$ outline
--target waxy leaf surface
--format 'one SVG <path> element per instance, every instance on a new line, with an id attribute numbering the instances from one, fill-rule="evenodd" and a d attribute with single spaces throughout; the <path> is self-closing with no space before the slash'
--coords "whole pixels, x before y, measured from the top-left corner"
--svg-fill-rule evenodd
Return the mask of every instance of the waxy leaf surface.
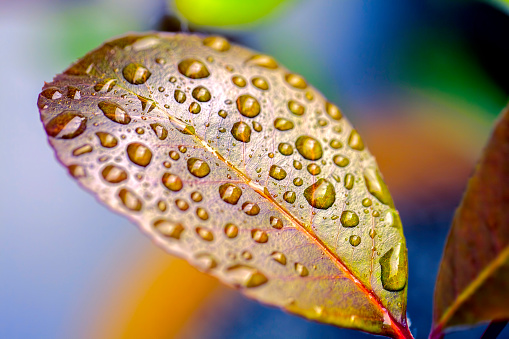
<path id="1" fill-rule="evenodd" d="M 397 337 L 411 336 L 406 326 L 407 259 L 405 241 L 399 216 L 375 162 L 359 135 L 334 104 L 330 103 L 300 76 L 289 71 L 272 58 L 232 44 L 220 37 L 202 37 L 193 35 L 153 34 L 126 36 L 106 43 L 80 60 L 44 87 L 38 102 L 42 121 L 58 158 L 80 184 L 113 210 L 128 217 L 161 247 L 215 276 L 228 285 L 237 287 L 250 297 L 317 321 Z"/>
<path id="2" fill-rule="evenodd" d="M 474 174 L 470 180 L 464 197 L 455 215 L 445 248 L 437 280 L 434 301 L 434 330 L 431 336 L 439 336 L 442 331 L 448 327 L 472 325 L 493 320 L 509 319 L 509 148 L 509 110 L 506 108 L 495 127 L 494 131 Z"/>

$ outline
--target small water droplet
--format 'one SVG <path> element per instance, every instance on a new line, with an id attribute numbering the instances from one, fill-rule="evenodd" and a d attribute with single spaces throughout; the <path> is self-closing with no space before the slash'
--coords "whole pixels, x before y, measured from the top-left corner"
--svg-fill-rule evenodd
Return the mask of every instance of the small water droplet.
<path id="1" fill-rule="evenodd" d="M 165 219 L 159 219 L 154 222 L 153 225 L 157 232 L 166 237 L 171 238 L 178 240 L 180 239 L 182 233 L 185 229 L 183 225 L 177 222 Z"/>
<path id="2" fill-rule="evenodd" d="M 268 90 L 269 88 L 268 82 L 263 78 L 259 77 L 256 77 L 252 79 L 252 84 L 259 89 L 264 90 Z"/>
<path id="3" fill-rule="evenodd" d="M 151 127 L 154 132 L 158 138 L 158 139 L 163 140 L 167 138 L 168 133 L 167 129 L 165 127 L 158 123 L 157 123 L 150 124 Z"/>
<path id="4" fill-rule="evenodd" d="M 285 131 L 290 130 L 294 128 L 294 126 L 293 122 L 284 118 L 276 118 L 274 121 L 274 126 L 277 130 L 281 131 Z"/>
<path id="5" fill-rule="evenodd" d="M 332 139 L 330 142 L 330 146 L 334 149 L 338 149 L 342 147 L 343 146 L 341 142 L 336 139 Z"/>
<path id="6" fill-rule="evenodd" d="M 255 98 L 248 94 L 246 94 L 238 97 L 236 101 L 238 111 L 244 116 L 246 117 L 253 118 L 257 116 L 260 112 L 260 106 L 258 102 Z"/>
<path id="7" fill-rule="evenodd" d="M 118 195 L 121 201 L 125 207 L 132 211 L 140 211 L 142 208 L 142 202 L 135 193 L 126 188 L 122 188 L 119 192 Z"/>
<path id="8" fill-rule="evenodd" d="M 93 151 L 93 147 L 89 144 L 85 144 L 73 150 L 72 154 L 76 157 L 89 153 Z"/>
<path id="9" fill-rule="evenodd" d="M 200 79 L 208 77 L 210 74 L 205 64 L 200 61 L 195 59 L 190 58 L 182 61 L 178 64 L 178 68 L 179 72 L 189 78 L 194 79 Z"/>
<path id="10" fill-rule="evenodd" d="M 176 83 L 177 79 L 176 77 L 172 76 L 169 78 L 169 81 L 172 83 Z"/>
<path id="11" fill-rule="evenodd" d="M 241 253 L 242 258 L 247 261 L 251 260 L 253 257 L 253 255 L 248 251 L 246 250 Z"/>
<path id="12" fill-rule="evenodd" d="M 193 114 L 197 114 L 201 112 L 201 106 L 196 102 L 192 102 L 189 107 L 189 112 Z"/>
<path id="13" fill-rule="evenodd" d="M 174 118 L 170 120 L 170 122 L 174 128 L 175 127 L 180 133 L 184 134 L 189 135 L 195 134 L 195 130 L 193 126 L 189 125 L 182 121 L 176 118 Z"/>
<path id="14" fill-rule="evenodd" d="M 295 270 L 299 276 L 304 277 L 309 275 L 309 272 L 307 268 L 303 265 L 299 263 L 295 263 L 294 266 Z"/>
<path id="15" fill-rule="evenodd" d="M 164 201 L 160 200 L 159 200 L 157 204 L 158 209 L 162 212 L 166 211 L 167 207 L 167 205 Z"/>
<path id="16" fill-rule="evenodd" d="M 60 92 L 58 88 L 52 87 L 46 89 L 41 92 L 41 95 L 51 100 L 56 100 L 62 97 L 62 93 Z"/>
<path id="17" fill-rule="evenodd" d="M 170 151 L 169 154 L 170 158 L 176 161 L 179 160 L 180 156 L 178 152 L 174 151 Z"/>
<path id="18" fill-rule="evenodd" d="M 318 119 L 318 125 L 322 127 L 324 127 L 328 125 L 328 121 L 324 119 Z"/>
<path id="19" fill-rule="evenodd" d="M 312 164 L 308 164 L 307 169 L 307 170 L 311 175 L 315 176 L 321 173 L 321 169 L 320 166 L 314 163 L 310 163 Z"/>
<path id="20" fill-rule="evenodd" d="M 106 101 L 101 101 L 98 105 L 101 110 L 107 118 L 117 123 L 125 125 L 131 121 L 131 118 L 124 109 L 115 103 Z"/>
<path id="21" fill-rule="evenodd" d="M 305 89 L 307 86 L 307 84 L 305 80 L 302 76 L 295 74 L 286 74 L 285 77 L 286 82 L 293 87 L 299 89 Z"/>
<path id="22" fill-rule="evenodd" d="M 155 109 L 156 105 L 156 103 L 154 100 L 138 95 L 137 96 L 138 100 L 139 100 L 142 107 L 142 112 L 144 113 L 148 113 Z"/>
<path id="23" fill-rule="evenodd" d="M 228 41 L 224 38 L 220 36 L 209 36 L 204 39 L 203 42 L 204 45 L 209 47 L 219 52 L 224 52 L 230 49 L 230 45 Z"/>
<path id="24" fill-rule="evenodd" d="M 349 190 L 351 190 L 352 189 L 354 184 L 355 178 L 351 173 L 347 173 L 344 178 L 344 187 Z"/>
<path id="25" fill-rule="evenodd" d="M 80 135 L 85 131 L 87 118 L 83 116 L 80 112 L 76 111 L 64 111 L 53 118 L 46 124 L 45 128 L 46 132 L 49 136 L 54 137 L 58 139 L 72 139 Z"/>
<path id="26" fill-rule="evenodd" d="M 224 183 L 226 184 L 222 184 L 219 188 L 219 194 L 222 200 L 229 204 L 236 205 L 242 194 L 242 190 L 240 188 L 233 184 L 229 183 Z"/>
<path id="27" fill-rule="evenodd" d="M 257 215 L 260 211 L 258 204 L 251 202 L 247 201 L 249 202 L 245 202 L 242 206 L 242 210 L 243 210 L 245 214 L 252 216 L 253 216 Z"/>
<path id="28" fill-rule="evenodd" d="M 295 143 L 298 151 L 305 159 L 312 160 L 319 160 L 322 156 L 322 147 L 319 141 L 309 136 L 299 136 Z"/>
<path id="29" fill-rule="evenodd" d="M 225 225 L 224 232 L 227 237 L 231 239 L 236 238 L 238 234 L 239 229 L 238 228 L 235 224 L 229 223 Z"/>
<path id="30" fill-rule="evenodd" d="M 231 130 L 231 133 L 235 139 L 242 142 L 247 143 L 250 141 L 251 132 L 251 128 L 245 123 L 241 121 L 239 121 L 234 124 Z"/>
<path id="31" fill-rule="evenodd" d="M 291 191 L 288 191 L 283 194 L 283 198 L 287 203 L 291 204 L 295 203 L 296 199 L 296 195 L 295 192 Z"/>
<path id="32" fill-rule="evenodd" d="M 403 290 L 407 282 L 407 260 L 405 251 L 402 247 L 401 242 L 394 247 L 387 251 L 379 260 L 381 267 L 381 278 L 383 289 L 394 292 Z"/>
<path id="33" fill-rule="evenodd" d="M 345 227 L 354 227 L 358 225 L 359 223 L 359 219 L 358 215 L 354 212 L 349 210 L 346 210 L 342 212 L 340 222 L 341 220 L 341 224 Z"/>
<path id="34" fill-rule="evenodd" d="M 299 177 L 295 177 L 297 178 L 294 178 L 293 183 L 295 186 L 301 186 L 303 184 L 303 180 Z"/>
<path id="35" fill-rule="evenodd" d="M 210 168 L 207 162 L 198 158 L 189 158 L 187 161 L 187 166 L 190 173 L 196 177 L 201 178 L 205 177 L 206 176 L 210 173 Z"/>
<path id="36" fill-rule="evenodd" d="M 226 119 L 226 118 L 228 114 L 225 110 L 220 110 L 218 113 L 218 115 L 224 119 Z"/>
<path id="37" fill-rule="evenodd" d="M 288 156 L 292 154 L 293 154 L 293 148 L 291 144 L 287 143 L 280 143 L 278 146 L 278 151 L 283 155 Z"/>
<path id="38" fill-rule="evenodd" d="M 289 100 L 287 105 L 290 112 L 298 116 L 302 116 L 305 112 L 305 107 L 301 104 L 300 103 L 293 100 Z"/>
<path id="39" fill-rule="evenodd" d="M 297 170 L 301 170 L 302 168 L 302 163 L 296 160 L 294 160 L 293 163 L 293 167 Z"/>
<path id="40" fill-rule="evenodd" d="M 321 209 L 327 209 L 334 204 L 336 195 L 334 187 L 330 182 L 325 179 L 320 179 L 310 186 L 306 188 L 304 192 L 304 196 L 310 205 L 313 207 Z"/>
<path id="41" fill-rule="evenodd" d="M 143 84 L 150 78 L 151 72 L 147 68 L 140 64 L 135 63 L 131 63 L 123 68 L 123 75 L 126 80 L 130 83 L 134 85 L 138 85 Z"/>
<path id="42" fill-rule="evenodd" d="M 267 233 L 259 229 L 255 229 L 251 230 L 251 236 L 254 241 L 258 243 L 265 243 L 268 241 L 268 237 Z"/>
<path id="43" fill-rule="evenodd" d="M 202 201 L 203 197 L 201 193 L 196 191 L 192 192 L 190 196 L 191 198 L 194 202 L 198 202 Z"/>
<path id="44" fill-rule="evenodd" d="M 331 118 L 335 120 L 339 120 L 342 118 L 342 114 L 338 107 L 335 105 L 329 102 L 326 102 L 325 108 L 326 112 Z"/>
<path id="45" fill-rule="evenodd" d="M 366 168 L 363 173 L 365 184 L 369 193 L 373 195 L 376 198 L 382 203 L 389 206 L 394 207 L 393 201 L 389 191 L 378 170 L 374 168 Z"/>
<path id="46" fill-rule="evenodd" d="M 356 130 L 352 130 L 352 132 L 351 132 L 348 140 L 348 144 L 352 149 L 361 151 L 362 150 L 363 150 L 365 146 L 361 137 Z"/>
<path id="47" fill-rule="evenodd" d="M 207 212 L 204 208 L 198 207 L 196 210 L 196 214 L 200 219 L 204 220 L 208 220 L 209 216 Z"/>
<path id="48" fill-rule="evenodd" d="M 87 175 L 85 169 L 80 165 L 73 164 L 73 165 L 68 166 L 68 171 L 70 175 L 77 179 L 86 177 Z"/>
<path id="49" fill-rule="evenodd" d="M 211 230 L 208 229 L 203 227 L 196 227 L 196 229 L 195 230 L 198 235 L 202 239 L 209 242 L 214 240 L 214 235 Z"/>
<path id="50" fill-rule="evenodd" d="M 78 100 L 81 99 L 81 91 L 77 88 L 69 85 L 67 93 L 67 97 L 74 100 Z"/>
<path id="51" fill-rule="evenodd" d="M 253 129 L 257 132 L 261 132 L 262 130 L 262 125 L 259 123 L 255 121 L 252 121 L 252 123 Z"/>
<path id="52" fill-rule="evenodd" d="M 186 100 L 186 95 L 183 91 L 179 90 L 175 90 L 174 95 L 174 97 L 175 101 L 181 104 L 185 102 Z"/>
<path id="53" fill-rule="evenodd" d="M 116 84 L 116 80 L 114 79 L 106 79 L 98 83 L 94 86 L 94 90 L 97 92 L 103 93 L 107 93 L 112 91 Z"/>
<path id="54" fill-rule="evenodd" d="M 266 68 L 270 69 L 274 69 L 278 68 L 278 65 L 276 61 L 270 56 L 266 55 L 260 55 L 255 55 L 250 58 L 246 60 L 245 64 L 248 65 L 252 65 Z"/>
<path id="55" fill-rule="evenodd" d="M 101 146 L 105 147 L 106 148 L 111 148 L 115 147 L 118 143 L 117 139 L 112 135 L 108 133 L 104 132 L 96 132 L 97 137 L 98 137 L 101 144 Z"/>
<path id="56" fill-rule="evenodd" d="M 242 88 L 246 86 L 246 80 L 241 76 L 233 76 L 232 78 L 232 82 L 237 86 Z"/>
<path id="57" fill-rule="evenodd" d="M 127 179 L 128 176 L 126 171 L 122 168 L 114 165 L 107 165 L 102 171 L 101 173 L 104 180 L 110 183 L 115 184 L 119 183 Z"/>
<path id="58" fill-rule="evenodd" d="M 141 127 L 137 127 L 135 130 L 136 133 L 140 135 L 144 134 L 144 129 Z"/>
<path id="59" fill-rule="evenodd" d="M 270 218 L 270 224 L 273 228 L 277 229 L 281 229 L 283 228 L 283 224 L 281 220 L 279 218 L 272 216 Z"/>
<path id="60" fill-rule="evenodd" d="M 367 198 L 366 198 L 362 200 L 362 204 L 364 207 L 368 207 L 372 205 L 372 203 L 371 199 Z"/>
<path id="61" fill-rule="evenodd" d="M 361 237 L 360 237 L 357 235 L 352 235 L 349 237 L 349 241 L 351 245 L 355 247 L 359 245 L 361 242 Z"/>
<path id="62" fill-rule="evenodd" d="M 252 288 L 260 286 L 268 282 L 267 277 L 261 272 L 257 269 L 250 266 L 238 264 L 237 265 L 231 266 L 226 269 L 226 273 L 234 284 L 247 288 Z"/>
<path id="63" fill-rule="evenodd" d="M 371 239 L 375 239 L 374 238 L 376 235 L 377 234 L 375 230 L 373 229 L 372 228 L 369 232 L 369 235 Z"/>
<path id="64" fill-rule="evenodd" d="M 194 256 L 197 262 L 197 265 L 204 270 L 208 270 L 213 269 L 217 267 L 217 261 L 211 254 L 205 253 L 200 253 Z"/>
<path id="65" fill-rule="evenodd" d="M 272 165 L 270 168 L 269 173 L 270 177 L 277 180 L 283 180 L 287 175 L 286 171 L 282 168 L 276 165 Z"/>
<path id="66" fill-rule="evenodd" d="M 183 185 L 182 181 L 180 177 L 174 174 L 167 172 L 162 176 L 162 182 L 165 187 L 170 190 L 176 192 L 181 190 L 183 186 Z"/>
<path id="67" fill-rule="evenodd" d="M 350 163 L 349 159 L 345 157 L 342 155 L 335 155 L 333 158 L 333 163 L 339 167 L 345 167 Z"/>
<path id="68" fill-rule="evenodd" d="M 182 211 L 186 211 L 189 207 L 189 205 L 185 200 L 181 199 L 176 199 L 175 202 L 176 206 Z"/>
<path id="69" fill-rule="evenodd" d="M 282 265 L 286 265 L 287 261 L 286 257 L 283 253 L 275 251 L 271 254 L 272 259 Z"/>
<path id="70" fill-rule="evenodd" d="M 130 160 L 134 163 L 140 166 L 145 167 L 149 165 L 151 161 L 152 157 L 152 153 L 149 148 L 142 144 L 137 142 L 133 142 L 127 146 L 127 153 Z"/>
<path id="71" fill-rule="evenodd" d="M 197 86 L 199 87 L 194 88 L 192 92 L 192 96 L 197 100 L 201 102 L 206 102 L 210 101 L 211 97 L 211 95 L 208 89 L 202 86 Z"/>

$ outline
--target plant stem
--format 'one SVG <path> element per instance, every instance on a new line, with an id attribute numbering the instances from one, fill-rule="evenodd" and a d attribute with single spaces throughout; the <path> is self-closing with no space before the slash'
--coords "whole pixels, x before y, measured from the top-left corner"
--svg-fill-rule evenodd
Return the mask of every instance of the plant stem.
<path id="1" fill-rule="evenodd" d="M 497 338 L 498 336 L 502 331 L 505 327 L 507 325 L 508 321 L 492 321 L 490 323 L 485 331 L 482 336 L 481 339 L 490 339 Z"/>

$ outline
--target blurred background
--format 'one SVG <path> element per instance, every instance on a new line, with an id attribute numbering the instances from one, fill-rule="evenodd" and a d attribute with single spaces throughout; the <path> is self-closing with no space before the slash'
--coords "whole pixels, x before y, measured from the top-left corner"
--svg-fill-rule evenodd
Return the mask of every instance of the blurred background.
<path id="1" fill-rule="evenodd" d="M 363 333 L 317 324 L 249 300 L 154 246 L 127 220 L 108 211 L 74 183 L 54 157 L 40 122 L 36 103 L 42 84 L 108 38 L 130 31 L 185 30 L 223 34 L 233 41 L 274 56 L 291 70 L 302 74 L 332 101 L 338 104 L 362 135 L 381 168 L 402 217 L 409 250 L 409 273 L 408 313 L 415 338 L 426 338 L 431 325 L 433 287 L 450 221 L 497 116 L 507 102 L 509 90 L 509 43 L 509 1 L 401 0 L 370 1 L 366 0 L 215 0 L 106 0 L 30 0 L 1 1 L 0 6 L 0 119 L 0 141 L 0 338 L 370 338 Z M 479 338 L 485 327 L 481 327 L 449 335 L 445 338 Z M 509 338 L 508 328 L 499 338 Z"/>

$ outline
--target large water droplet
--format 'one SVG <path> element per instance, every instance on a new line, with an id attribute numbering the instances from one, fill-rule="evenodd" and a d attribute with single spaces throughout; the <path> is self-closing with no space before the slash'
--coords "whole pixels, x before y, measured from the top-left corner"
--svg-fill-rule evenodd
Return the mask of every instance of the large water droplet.
<path id="1" fill-rule="evenodd" d="M 304 192 L 304 196 L 310 205 L 313 207 L 321 209 L 327 209 L 334 204 L 336 195 L 334 187 L 330 182 L 325 179 L 319 179 L 318 181 L 306 188 Z"/>
<path id="2" fill-rule="evenodd" d="M 205 177 L 206 176 L 210 173 L 210 168 L 207 162 L 198 158 L 189 158 L 187 161 L 187 166 L 190 173 L 196 177 L 201 178 Z"/>
<path id="3" fill-rule="evenodd" d="M 309 275 L 309 272 L 307 268 L 303 265 L 299 263 L 295 263 L 294 266 L 295 270 L 299 276 L 304 277 Z"/>
<path id="4" fill-rule="evenodd" d="M 258 204 L 251 202 L 247 201 L 249 202 L 245 202 L 242 206 L 242 210 L 243 210 L 245 214 L 252 216 L 257 215 L 260 211 Z"/>
<path id="5" fill-rule="evenodd" d="M 220 52 L 224 52 L 230 49 L 230 45 L 228 41 L 224 38 L 220 36 L 209 36 L 204 39 L 203 42 L 204 45 L 209 47 L 215 50 Z"/>
<path id="6" fill-rule="evenodd" d="M 227 274 L 233 283 L 242 287 L 251 288 L 257 287 L 262 285 L 268 282 L 267 277 L 261 272 L 257 269 L 250 266 L 238 264 L 237 265 L 231 266 L 226 269 Z"/>
<path id="7" fill-rule="evenodd" d="M 234 124 L 231 130 L 231 133 L 233 137 L 237 140 L 242 142 L 247 143 L 250 141 L 251 132 L 251 128 L 245 123 L 241 121 L 239 121 Z"/>
<path id="8" fill-rule="evenodd" d="M 278 65 L 276 61 L 271 57 L 267 55 L 255 55 L 244 62 L 248 65 L 253 65 L 270 69 L 274 69 L 278 68 Z"/>
<path id="9" fill-rule="evenodd" d="M 119 183 L 127 179 L 127 173 L 123 168 L 113 165 L 108 165 L 103 169 L 101 173 L 104 180 L 110 183 L 115 184 Z"/>
<path id="10" fill-rule="evenodd" d="M 359 219 L 358 215 L 354 212 L 349 210 L 346 210 L 342 212 L 340 220 L 342 225 L 345 227 L 354 227 L 358 225 L 359 223 Z"/>
<path id="11" fill-rule="evenodd" d="M 87 175 L 85 169 L 80 165 L 74 164 L 69 166 L 68 167 L 68 171 L 70 175 L 77 179 L 86 177 Z"/>
<path id="12" fill-rule="evenodd" d="M 235 205 L 236 205 L 242 194 L 242 190 L 240 188 L 233 184 L 229 183 L 224 183 L 226 184 L 222 184 L 219 188 L 219 194 L 222 200 L 230 204 Z"/>
<path id="13" fill-rule="evenodd" d="M 283 253 L 275 251 L 271 254 L 272 259 L 282 265 L 286 265 L 287 261 L 286 257 Z"/>
<path id="14" fill-rule="evenodd" d="M 192 96 L 197 100 L 201 102 L 206 102 L 210 101 L 211 97 L 211 95 L 208 89 L 202 86 L 197 86 L 199 87 L 194 88 L 192 92 Z"/>
<path id="15" fill-rule="evenodd" d="M 305 107 L 301 104 L 293 100 L 289 100 L 291 101 L 288 101 L 288 108 L 290 111 L 292 113 L 299 116 L 303 115 L 305 112 Z"/>
<path id="16" fill-rule="evenodd" d="M 131 63 L 123 68 L 123 75 L 126 80 L 130 83 L 135 85 L 144 84 L 148 80 L 151 75 L 151 72 L 147 68 L 140 64 L 135 63 Z"/>
<path id="17" fill-rule="evenodd" d="M 199 237 L 204 240 L 209 242 L 214 240 L 214 235 L 211 230 L 208 229 L 203 227 L 196 227 L 196 229 L 195 230 Z"/>
<path id="18" fill-rule="evenodd" d="M 333 163 L 339 167 L 345 167 L 350 163 L 349 159 L 342 155 L 335 155 L 333 158 Z"/>
<path id="19" fill-rule="evenodd" d="M 193 114 L 197 114 L 201 112 L 201 106 L 196 102 L 192 102 L 189 107 L 189 112 Z"/>
<path id="20" fill-rule="evenodd" d="M 149 148 L 142 144 L 137 142 L 133 142 L 127 146 L 127 153 L 130 160 L 134 163 L 140 166 L 145 167 L 149 165 L 151 161 L 152 157 L 152 153 Z"/>
<path id="21" fill-rule="evenodd" d="M 287 175 L 286 171 L 282 168 L 276 165 L 272 165 L 269 171 L 269 175 L 274 179 L 279 180 L 283 180 Z"/>
<path id="22" fill-rule="evenodd" d="M 294 126 L 293 122 L 284 118 L 276 118 L 274 121 L 274 126 L 277 130 L 281 131 L 285 131 L 290 130 L 294 128 Z"/>
<path id="23" fill-rule="evenodd" d="M 118 143 L 117 139 L 112 135 L 108 133 L 104 132 L 96 132 L 97 137 L 98 137 L 101 144 L 101 146 L 105 147 L 106 148 L 111 148 L 115 147 Z"/>
<path id="24" fill-rule="evenodd" d="M 329 102 L 326 102 L 325 109 L 326 107 L 326 112 L 331 118 L 335 120 L 339 120 L 342 118 L 342 114 L 338 107 L 335 105 Z"/>
<path id="25" fill-rule="evenodd" d="M 364 170 L 363 174 L 366 186 L 369 192 L 382 203 L 394 207 L 392 198 L 387 187 L 380 174 L 378 169 L 368 168 Z"/>
<path id="26" fill-rule="evenodd" d="M 351 245 L 355 247 L 359 245 L 361 242 L 361 237 L 360 237 L 356 235 L 352 235 L 349 237 L 349 241 Z"/>
<path id="27" fill-rule="evenodd" d="M 179 72 L 189 78 L 194 79 L 200 79 L 208 77 L 210 74 L 205 64 L 200 61 L 195 59 L 190 58 L 182 61 L 178 64 L 178 68 Z"/>
<path id="28" fill-rule="evenodd" d="M 180 177 L 174 174 L 167 172 L 162 176 L 162 182 L 165 187 L 174 192 L 179 191 L 182 189 L 183 185 L 182 181 Z"/>
<path id="29" fill-rule="evenodd" d="M 236 101 L 237 108 L 240 113 L 244 116 L 246 117 L 253 118 L 257 116 L 260 112 L 260 106 L 258 102 L 255 98 L 248 94 L 246 94 L 238 97 Z"/>
<path id="30" fill-rule="evenodd" d="M 122 188 L 119 192 L 118 195 L 121 201 L 125 207 L 132 211 L 140 211 L 142 208 L 142 202 L 135 193 L 126 188 Z"/>
<path id="31" fill-rule="evenodd" d="M 268 237 L 267 233 L 259 229 L 255 229 L 251 230 L 251 236 L 254 241 L 258 243 L 265 243 L 268 241 Z"/>
<path id="32" fill-rule="evenodd" d="M 359 151 L 363 150 L 365 146 L 361 137 L 356 130 L 352 130 L 352 132 L 351 132 L 348 140 L 348 144 L 352 149 L 359 150 Z"/>
<path id="33" fill-rule="evenodd" d="M 174 97 L 175 101 L 181 104 L 185 102 L 186 100 L 186 95 L 183 91 L 179 90 L 175 90 L 174 95 Z"/>
<path id="34" fill-rule="evenodd" d="M 98 104 L 99 107 L 106 117 L 113 121 L 117 123 L 124 124 L 128 124 L 131 120 L 130 116 L 129 116 L 125 110 L 118 105 L 112 102 L 107 101 L 103 101 Z"/>
<path id="35" fill-rule="evenodd" d="M 264 90 L 268 90 L 269 88 L 268 82 L 263 78 L 259 77 L 256 77 L 252 79 L 252 84 L 259 89 Z"/>
<path id="36" fill-rule="evenodd" d="M 287 143 L 280 143 L 278 146 L 278 151 L 283 155 L 288 156 L 292 154 L 293 154 L 293 148 L 291 144 Z"/>
<path id="37" fill-rule="evenodd" d="M 379 260 L 381 267 L 381 275 L 382 285 L 385 290 L 396 292 L 402 290 L 406 286 L 407 280 L 407 264 L 406 253 L 401 243 L 387 251 Z"/>
<path id="38" fill-rule="evenodd" d="M 296 147 L 298 151 L 305 159 L 312 160 L 319 160 L 322 156 L 322 147 L 319 141 L 309 136 L 300 136 L 296 141 Z"/>
<path id="39" fill-rule="evenodd" d="M 150 124 L 151 127 L 154 132 L 158 138 L 158 139 L 163 140 L 167 138 L 168 133 L 167 129 L 165 127 L 158 123 L 157 123 Z"/>
<path id="40" fill-rule="evenodd" d="M 295 74 L 286 74 L 285 77 L 286 82 L 293 87 L 299 89 L 305 89 L 307 86 L 307 84 L 305 80 L 302 76 Z"/>
<path id="41" fill-rule="evenodd" d="M 85 131 L 86 127 L 86 123 L 87 119 L 80 112 L 76 111 L 64 111 L 53 118 L 46 124 L 45 128 L 46 132 L 49 136 L 54 137 L 60 139 L 71 139 L 76 137 L 80 135 Z"/>
<path id="42" fill-rule="evenodd" d="M 170 220 L 164 219 L 161 219 L 157 220 L 153 223 L 154 227 L 157 231 L 157 232 L 166 237 L 171 238 L 178 240 L 180 239 L 182 233 L 185 229 L 183 225 L 179 223 Z"/>
<path id="43" fill-rule="evenodd" d="M 224 231 L 226 236 L 231 239 L 236 238 L 238 234 L 239 229 L 238 228 L 235 224 L 229 223 L 225 225 Z"/>

